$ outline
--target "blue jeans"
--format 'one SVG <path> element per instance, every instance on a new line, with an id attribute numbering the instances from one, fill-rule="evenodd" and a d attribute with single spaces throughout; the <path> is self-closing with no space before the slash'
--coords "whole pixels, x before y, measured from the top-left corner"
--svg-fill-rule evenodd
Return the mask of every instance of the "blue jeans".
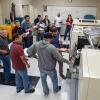
<path id="1" fill-rule="evenodd" d="M 47 83 L 47 75 L 50 76 L 51 79 L 53 84 L 53 91 L 56 92 L 58 91 L 58 81 L 56 69 L 48 71 L 46 70 L 41 70 L 40 72 L 42 84 L 43 88 L 43 92 L 46 94 L 50 93 L 49 92 L 49 89 Z"/>
<path id="2" fill-rule="evenodd" d="M 69 34 L 69 39 L 70 37 L 71 26 L 69 25 L 67 25 L 65 30 L 64 39 L 65 41 L 67 36 L 68 38 L 68 32 Z"/>
<path id="3" fill-rule="evenodd" d="M 58 32 L 61 33 L 61 27 L 56 27 Z"/>
<path id="4" fill-rule="evenodd" d="M 57 31 L 59 34 L 58 38 L 60 38 L 61 32 L 61 27 L 56 27 L 57 29 Z"/>
<path id="5" fill-rule="evenodd" d="M 5 82 L 8 82 L 10 79 L 11 68 L 10 57 L 9 55 L 0 55 L 0 58 L 3 63 L 3 70 L 4 74 L 3 72 L 3 77 Z"/>
<path id="6" fill-rule="evenodd" d="M 16 73 L 16 90 L 19 91 L 23 88 L 24 88 L 25 92 L 29 92 L 30 88 L 29 79 L 27 73 L 27 69 L 23 69 L 21 70 L 17 70 Z"/>
<path id="7" fill-rule="evenodd" d="M 38 41 L 40 41 L 44 39 L 44 36 L 45 32 L 40 32 L 38 36 L 39 36 L 38 39 Z"/>

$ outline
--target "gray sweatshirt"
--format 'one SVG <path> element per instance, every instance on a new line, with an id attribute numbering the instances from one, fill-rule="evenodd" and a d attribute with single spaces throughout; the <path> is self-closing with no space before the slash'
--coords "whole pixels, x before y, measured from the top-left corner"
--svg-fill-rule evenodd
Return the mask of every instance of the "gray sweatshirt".
<path id="1" fill-rule="evenodd" d="M 35 57 L 36 53 L 38 54 L 38 65 L 40 70 L 44 69 L 42 70 L 49 70 L 47 71 L 55 69 L 56 65 L 56 61 L 63 62 L 67 62 L 65 63 L 69 62 L 61 56 L 56 47 L 51 44 L 46 44 L 45 41 L 39 41 L 41 42 L 37 42 L 34 44 L 29 48 L 28 48 L 27 52 L 29 56 L 31 56 Z"/>

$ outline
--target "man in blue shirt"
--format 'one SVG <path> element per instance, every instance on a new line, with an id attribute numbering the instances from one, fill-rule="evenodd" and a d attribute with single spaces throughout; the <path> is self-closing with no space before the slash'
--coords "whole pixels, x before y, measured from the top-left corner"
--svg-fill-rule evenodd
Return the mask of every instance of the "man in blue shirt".
<path id="1" fill-rule="evenodd" d="M 21 27 L 20 28 L 20 23 L 17 19 L 15 22 L 15 27 L 12 31 L 12 36 L 14 36 L 16 34 L 23 34 L 23 31 Z"/>
<path id="2" fill-rule="evenodd" d="M 52 33 L 53 39 L 52 37 L 51 44 L 53 44 L 56 48 L 60 48 L 59 38 L 59 34 L 60 33 L 56 32 L 55 28 L 54 30 L 50 30 Z M 55 31 L 55 32 L 54 33 L 54 31 Z"/>
<path id="3" fill-rule="evenodd" d="M 24 39 L 24 48 L 27 48 L 33 44 L 33 40 L 32 27 L 32 23 L 30 21 L 30 16 L 29 15 L 25 15 L 24 19 L 25 17 L 25 21 L 22 23 L 21 27 L 26 34 L 27 31 L 25 30 L 28 30 L 29 34 L 26 35 L 28 36 L 24 37 L 23 41 Z"/>
<path id="4" fill-rule="evenodd" d="M 69 50 L 67 49 L 61 48 L 61 45 L 59 39 L 59 32 L 58 34 L 57 30 L 55 26 L 52 26 L 50 29 L 50 31 L 53 37 L 51 41 L 51 45 L 52 44 L 57 48 L 61 55 L 62 55 L 62 52 L 68 52 L 69 54 Z M 60 76 L 64 79 L 65 79 L 67 78 L 63 75 L 63 62 L 61 63 L 60 61 L 59 63 L 59 72 Z"/>

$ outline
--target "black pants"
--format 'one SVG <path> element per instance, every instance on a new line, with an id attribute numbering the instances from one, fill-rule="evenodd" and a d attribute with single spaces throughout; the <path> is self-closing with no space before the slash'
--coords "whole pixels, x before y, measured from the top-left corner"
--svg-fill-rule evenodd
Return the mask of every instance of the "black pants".
<path id="1" fill-rule="evenodd" d="M 33 36 L 29 37 L 24 37 L 23 40 L 23 47 L 26 48 L 30 47 L 33 43 Z"/>

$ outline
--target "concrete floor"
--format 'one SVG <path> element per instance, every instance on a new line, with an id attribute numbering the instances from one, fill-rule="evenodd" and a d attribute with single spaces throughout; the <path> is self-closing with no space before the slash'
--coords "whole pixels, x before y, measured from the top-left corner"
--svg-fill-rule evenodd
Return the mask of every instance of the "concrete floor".
<path id="1" fill-rule="evenodd" d="M 59 85 L 60 83 L 62 87 L 61 91 L 56 94 L 53 93 L 51 80 L 50 79 L 49 77 L 47 78 L 48 84 L 50 91 L 50 93 L 48 97 L 45 97 L 42 90 L 41 79 L 39 81 L 35 89 L 35 93 L 29 94 L 25 94 L 24 91 L 21 91 L 21 92 L 17 94 L 16 92 L 16 88 L 11 86 L 0 85 L 0 100 L 70 100 L 70 91 L 71 81 L 69 80 L 64 80 L 59 77 L 59 76 L 58 74 L 59 80 Z M 31 66 L 32 67 L 28 69 L 28 74 L 31 75 L 36 76 L 40 76 L 40 74 L 37 65 L 38 67 L 37 62 L 37 60 L 33 58 L 29 58 L 29 62 Z M 68 65 L 64 63 L 64 68 L 63 66 L 64 70 L 64 74 L 66 75 L 66 70 L 68 67 Z M 65 58 L 68 58 L 68 54 L 66 53 L 63 54 Z M 58 64 L 57 66 L 57 72 L 58 70 Z M 13 69 L 12 72 L 14 72 Z M 2 71 L 1 69 L 0 71 Z"/>

